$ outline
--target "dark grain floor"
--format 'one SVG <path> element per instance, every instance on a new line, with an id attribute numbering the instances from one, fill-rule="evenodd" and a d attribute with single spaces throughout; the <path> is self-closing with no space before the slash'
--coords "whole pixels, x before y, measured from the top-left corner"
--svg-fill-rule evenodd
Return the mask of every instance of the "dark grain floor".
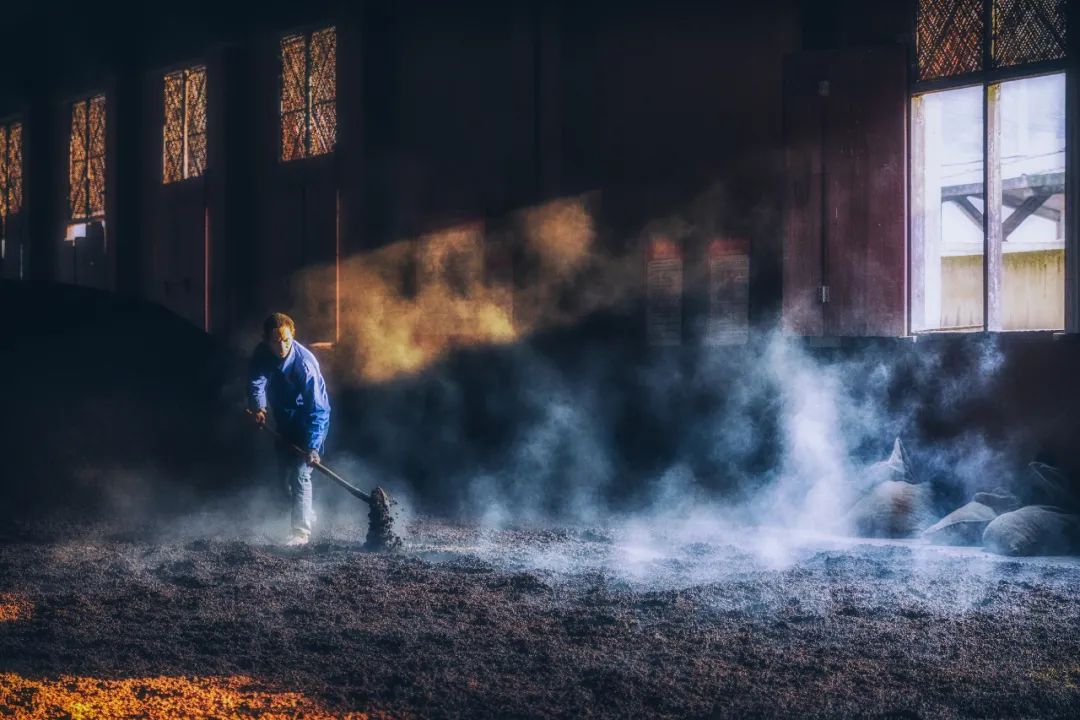
<path id="1" fill-rule="evenodd" d="M 114 679 L 156 676 L 245 676 L 269 687 L 302 693 L 334 712 L 371 711 L 420 717 L 1033 717 L 1080 717 L 1080 562 L 1068 558 L 1020 560 L 898 543 L 796 542 L 762 533 L 749 544 L 726 535 L 658 539 L 646 530 L 480 530 L 414 521 L 406 551 L 392 555 L 360 552 L 363 528 L 337 530 L 301 552 L 287 552 L 263 536 L 159 537 L 107 528 L 31 527 L 12 532 L 0 545 L 0 592 L 23 598 L 33 612 L 0 623 L 0 674 L 43 680 L 69 676 Z M 50 716 L 30 691 L 0 695 L 0 714 Z"/>

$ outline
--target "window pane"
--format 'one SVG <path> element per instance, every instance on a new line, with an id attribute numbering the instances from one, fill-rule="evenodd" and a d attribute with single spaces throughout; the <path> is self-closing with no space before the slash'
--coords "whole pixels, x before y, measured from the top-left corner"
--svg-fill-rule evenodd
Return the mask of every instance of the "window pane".
<path id="1" fill-rule="evenodd" d="M 281 103 L 280 108 L 282 113 L 304 109 L 306 105 L 306 44 L 303 36 L 289 36 L 281 40 Z"/>
<path id="2" fill-rule="evenodd" d="M 307 153 L 307 126 L 306 122 L 308 109 L 306 86 L 307 76 L 307 54 L 305 37 L 301 35 L 292 35 L 281 39 L 281 87 L 280 108 L 281 130 L 281 160 L 287 161 L 305 157 Z"/>
<path id="3" fill-rule="evenodd" d="M 197 67 L 186 71 L 186 112 L 187 160 L 185 177 L 200 177 L 206 168 L 206 130 L 207 126 L 206 71 L 204 67 Z"/>
<path id="4" fill-rule="evenodd" d="M 105 95 L 96 95 L 88 101 L 89 162 L 87 166 L 87 207 L 89 216 L 103 216 L 105 211 L 105 184 L 106 112 Z"/>
<path id="5" fill-rule="evenodd" d="M 976 71 L 982 69 L 983 39 L 983 0 L 919 0 L 916 38 L 919 79 L 924 80 L 946 77 Z"/>
<path id="6" fill-rule="evenodd" d="M 331 152 L 334 148 L 336 137 L 336 33 L 333 27 L 312 34 L 310 49 L 311 55 L 310 100 L 311 104 L 309 124 L 311 128 L 309 154 L 313 156 Z"/>
<path id="7" fill-rule="evenodd" d="M 336 105 L 332 102 L 318 105 L 313 108 L 313 115 L 311 131 L 311 156 L 319 155 L 331 152 L 334 148 L 336 137 Z"/>
<path id="8" fill-rule="evenodd" d="M 184 115 L 183 72 L 178 72 L 164 76 L 164 117 L 163 140 L 163 182 L 168 183 L 177 181 L 183 178 L 183 151 Z"/>
<path id="9" fill-rule="evenodd" d="M 318 103 L 336 100 L 336 31 L 332 28 L 324 30 L 312 34 L 310 51 L 311 55 L 311 103 Z"/>
<path id="10" fill-rule="evenodd" d="M 288 161 L 306 157 L 306 143 L 305 110 L 281 114 L 281 160 Z"/>
<path id="11" fill-rule="evenodd" d="M 105 156 L 98 156 L 90 159 L 87 170 L 88 178 L 88 216 L 103 216 L 105 211 Z"/>
<path id="12" fill-rule="evenodd" d="M 0 126 L 0 218 L 5 218 L 8 212 L 7 193 L 8 181 L 7 158 L 8 154 L 7 147 L 7 141 L 8 129 L 4 126 Z"/>
<path id="13" fill-rule="evenodd" d="M 983 153 L 982 87 L 969 87 L 917 96 L 912 99 L 912 229 L 911 237 L 912 330 L 963 329 L 982 329 L 983 323 Z"/>
<path id="14" fill-rule="evenodd" d="M 1002 83 L 1000 87 L 1000 168 L 1002 188 L 1002 328 L 1007 330 L 1060 329 L 1064 327 L 1065 119 L 1065 75 L 1057 74 Z"/>
<path id="15" fill-rule="evenodd" d="M 8 198 L 8 212 L 13 214 L 21 211 L 23 192 L 22 179 L 22 128 L 21 123 L 14 123 L 9 128 L 7 148 Z"/>
<path id="16" fill-rule="evenodd" d="M 200 176 L 205 172 L 207 152 L 206 137 L 205 133 L 196 135 L 190 135 L 188 139 L 188 152 L 189 156 L 188 171 L 188 177 L 196 177 Z"/>
<path id="17" fill-rule="evenodd" d="M 1066 57 L 1066 10 L 1067 0 L 993 0 L 993 37 L 992 52 L 995 65 L 1000 67 Z"/>
<path id="18" fill-rule="evenodd" d="M 205 133 L 207 125 L 206 72 L 205 67 L 195 67 L 186 72 L 187 133 L 192 134 L 198 134 Z"/>
<path id="19" fill-rule="evenodd" d="M 183 178 L 183 143 L 182 139 L 178 139 L 174 140 L 166 139 L 164 144 L 163 157 L 163 182 L 168 183 L 175 182 Z"/>
<path id="20" fill-rule="evenodd" d="M 70 154 L 73 159 L 85 159 L 87 153 L 86 144 L 86 118 L 87 106 L 85 102 L 79 101 L 72 106 L 72 115 L 70 141 Z"/>
<path id="21" fill-rule="evenodd" d="M 72 107 L 71 131 L 69 141 L 69 205 L 70 215 L 72 219 L 87 217 L 87 195 L 86 191 L 87 151 L 86 135 L 87 131 L 87 104 L 84 100 L 75 103 Z"/>
<path id="22" fill-rule="evenodd" d="M 80 160 L 73 156 L 70 163 L 69 172 L 70 177 L 69 198 L 70 215 L 72 219 L 88 217 L 86 186 L 86 160 Z"/>
<path id="23" fill-rule="evenodd" d="M 9 172 L 11 177 L 21 177 L 22 163 L 22 124 L 17 122 L 10 125 L 8 131 L 7 156 Z"/>
<path id="24" fill-rule="evenodd" d="M 88 118 L 89 130 L 89 156 L 104 157 L 106 140 L 106 117 L 105 98 L 102 94 L 89 99 L 89 114 Z"/>
<path id="25" fill-rule="evenodd" d="M 281 89 L 280 108 L 281 130 L 281 160 L 286 161 L 332 152 L 336 139 L 336 30 L 332 27 L 309 34 L 289 35 L 281 39 Z"/>

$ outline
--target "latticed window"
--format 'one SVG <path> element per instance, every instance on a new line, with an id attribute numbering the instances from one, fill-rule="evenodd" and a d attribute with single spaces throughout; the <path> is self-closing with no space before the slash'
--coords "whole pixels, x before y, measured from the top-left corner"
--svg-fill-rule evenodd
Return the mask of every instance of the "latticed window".
<path id="1" fill-rule="evenodd" d="M 916 53 L 919 81 L 936 80 L 975 72 L 1063 58 L 1066 52 L 1066 13 L 1068 0 L 919 0 L 916 28 Z"/>
<path id="2" fill-rule="evenodd" d="M 920 79 L 934 79 L 977 71 L 982 68 L 983 58 L 984 20 L 983 0 L 920 0 L 916 40 Z"/>
<path id="3" fill-rule="evenodd" d="M 207 155 L 207 118 L 206 67 L 196 66 L 164 75 L 163 177 L 163 183 L 169 183 L 202 175 L 206 169 Z"/>
<path id="4" fill-rule="evenodd" d="M 78 220 L 103 216 L 105 209 L 105 179 L 106 111 L 104 95 L 98 95 L 76 102 L 72 105 L 71 128 L 69 147 L 69 207 L 71 220 Z"/>
<path id="5" fill-rule="evenodd" d="M 993 0 L 993 22 L 992 55 L 996 66 L 1003 67 L 1066 57 L 1066 8 L 1068 0 Z"/>
<path id="6" fill-rule="evenodd" d="M 281 132 L 281 160 L 287 161 L 329 153 L 334 149 L 336 138 L 336 30 L 331 27 L 314 32 L 288 35 L 280 42 L 281 64 L 281 87 L 280 110 Z"/>
<path id="7" fill-rule="evenodd" d="M 22 172 L 22 125 L 17 121 L 0 126 L 0 220 L 6 220 L 8 216 L 18 213 L 21 209 L 23 193 Z"/>

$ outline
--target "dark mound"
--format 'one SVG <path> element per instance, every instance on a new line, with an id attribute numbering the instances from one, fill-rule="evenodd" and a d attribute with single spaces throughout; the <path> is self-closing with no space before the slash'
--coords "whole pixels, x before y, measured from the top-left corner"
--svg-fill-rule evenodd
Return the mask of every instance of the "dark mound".
<path id="1" fill-rule="evenodd" d="M 0 438 L 0 456 L 4 457 L 7 501 L 3 511 L 25 515 L 74 509 L 83 514 L 112 510 L 133 511 L 133 505 L 177 507 L 178 494 L 222 487 L 234 473 L 221 464 L 222 458 L 237 457 L 243 453 L 221 451 L 236 444 L 241 428 L 231 429 L 222 403 L 228 399 L 222 390 L 238 366 L 223 344 L 160 306 L 84 288 L 64 286 L 37 287 L 8 282 L 0 283 L 0 313 L 6 329 L 0 338 L 0 370 L 10 382 L 5 383 L 6 403 L 11 413 Z"/>

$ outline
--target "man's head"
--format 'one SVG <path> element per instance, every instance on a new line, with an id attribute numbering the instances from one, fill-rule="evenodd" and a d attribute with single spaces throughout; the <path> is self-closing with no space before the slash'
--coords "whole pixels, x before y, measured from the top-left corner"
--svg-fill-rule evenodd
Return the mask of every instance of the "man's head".
<path id="1" fill-rule="evenodd" d="M 264 321 L 263 332 L 264 341 L 272 353 L 282 359 L 287 357 L 292 347 L 295 330 L 295 323 L 289 316 L 282 313 L 273 313 Z"/>

